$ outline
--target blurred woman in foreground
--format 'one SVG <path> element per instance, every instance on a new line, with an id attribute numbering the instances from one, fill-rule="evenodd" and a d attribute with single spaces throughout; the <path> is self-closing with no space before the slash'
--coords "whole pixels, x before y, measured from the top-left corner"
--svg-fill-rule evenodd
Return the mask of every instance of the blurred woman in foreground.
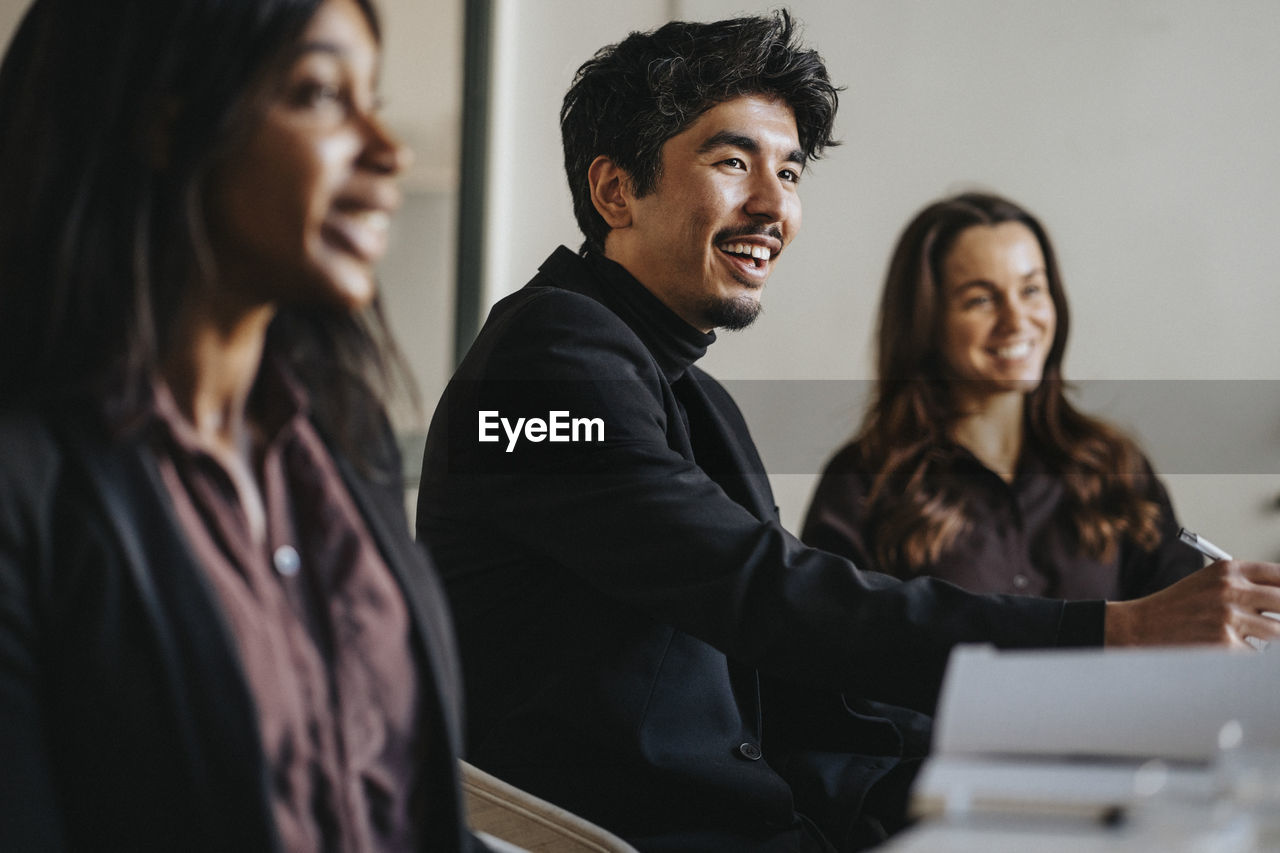
<path id="1" fill-rule="evenodd" d="M 406 528 L 396 452 L 381 406 L 391 350 L 376 308 L 374 266 L 383 254 L 407 153 L 378 117 L 379 22 L 367 0 L 181 0 L 88 3 L 36 0 L 19 27 L 0 74 L 0 383 L 0 850 L 373 850 L 466 849 L 455 771 L 460 696 L 448 617 L 432 571 Z"/>

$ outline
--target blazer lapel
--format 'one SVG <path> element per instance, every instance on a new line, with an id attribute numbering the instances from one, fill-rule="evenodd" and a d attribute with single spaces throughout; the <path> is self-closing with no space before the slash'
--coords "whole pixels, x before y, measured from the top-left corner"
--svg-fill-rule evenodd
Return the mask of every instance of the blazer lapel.
<path id="1" fill-rule="evenodd" d="M 776 521 L 777 517 L 772 492 L 762 463 L 750 439 L 746 426 L 731 399 L 717 382 L 692 369 L 671 386 L 687 410 L 695 462 L 734 500 L 762 521 Z"/>
<path id="2" fill-rule="evenodd" d="M 257 796 L 239 797 L 245 811 L 234 817 L 259 844 L 263 835 L 251 833 L 254 826 L 274 838 L 274 822 L 269 812 L 266 770 L 254 704 L 230 634 L 203 574 L 180 531 L 180 524 L 168 501 L 155 459 L 141 442 L 129 441 L 110 444 L 79 431 L 67 431 L 67 446 L 85 471 L 100 500 L 124 560 L 129 580 L 142 602 L 190 773 L 181 783 L 190 786 L 192 799 L 212 826 L 223 825 L 228 818 L 216 805 L 228 801 L 222 785 L 237 784 L 245 794 L 256 789 Z M 256 756 L 255 773 L 228 780 L 225 767 L 243 767 Z M 224 755 L 237 756 L 231 766 L 218 761 Z"/>

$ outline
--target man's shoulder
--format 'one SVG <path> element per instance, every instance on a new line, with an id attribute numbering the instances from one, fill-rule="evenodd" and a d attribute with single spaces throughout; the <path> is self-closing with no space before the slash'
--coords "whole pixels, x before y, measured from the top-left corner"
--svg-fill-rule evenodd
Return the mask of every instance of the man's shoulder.
<path id="1" fill-rule="evenodd" d="M 613 310 L 591 295 L 564 288 L 539 276 L 517 291 L 496 303 L 481 334 L 508 334 L 514 329 L 530 332 L 545 328 L 558 329 L 569 329 L 595 334 L 629 328 Z"/>
<path id="2" fill-rule="evenodd" d="M 729 394 L 719 380 L 718 380 L 704 369 L 697 365 L 691 365 L 688 370 L 691 379 L 697 382 L 701 386 L 705 388 L 714 388 L 720 393 Z"/>
<path id="3" fill-rule="evenodd" d="M 497 303 L 490 315 L 490 321 L 499 320 L 508 326 L 512 323 L 561 325 L 580 322 L 589 330 L 600 324 L 625 326 L 624 322 L 603 300 L 603 284 L 582 257 L 560 245 L 543 263 L 534 277 L 523 287 Z"/>
<path id="4" fill-rule="evenodd" d="M 524 287 L 501 300 L 494 306 L 460 369 L 459 377 L 476 377 L 493 373 L 539 374 L 539 365 L 549 360 L 607 364 L 630 363 L 624 373 L 634 376 L 639 364 L 651 362 L 652 356 L 634 331 L 600 296 L 600 284 L 584 266 L 575 269 L 572 264 L 579 259 L 562 246 Z M 644 375 L 651 371 L 647 368 L 638 369 Z M 567 254 L 568 270 L 561 253 Z"/>
<path id="5" fill-rule="evenodd" d="M 691 365 L 688 370 L 689 378 L 695 382 L 705 396 L 717 405 L 722 410 L 727 410 L 737 413 L 740 407 L 728 389 L 718 380 L 703 369 L 695 365 Z"/>

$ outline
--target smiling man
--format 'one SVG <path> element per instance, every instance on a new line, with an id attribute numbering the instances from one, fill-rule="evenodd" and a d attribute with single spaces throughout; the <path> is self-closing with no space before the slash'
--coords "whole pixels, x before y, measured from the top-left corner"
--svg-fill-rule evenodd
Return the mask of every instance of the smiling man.
<path id="1" fill-rule="evenodd" d="M 417 524 L 444 574 L 457 625 L 468 691 L 469 756 L 478 766 L 620 833 L 642 850 L 827 850 L 865 847 L 901 825 L 907 785 L 927 741 L 928 723 L 950 647 L 966 640 L 1019 648 L 1162 641 L 1224 641 L 1229 620 L 1262 637 L 1279 630 L 1256 611 L 1280 608 L 1280 591 L 1250 581 L 1280 576 L 1263 564 L 1226 564 L 1168 598 L 1111 604 L 973 595 L 930 578 L 904 583 L 803 545 L 781 527 L 765 471 L 741 415 L 724 388 L 695 366 L 720 327 L 743 328 L 756 317 L 766 282 L 800 227 L 799 186 L 804 165 L 829 145 L 838 96 L 817 53 L 799 46 L 786 14 L 705 24 L 673 23 L 604 49 L 580 68 L 561 112 L 566 169 L 585 243 L 579 252 L 557 248 L 528 285 L 496 305 L 438 406 L 426 445 Z M 583 440 L 554 440 L 551 422 L 602 424 Z M 493 424 L 525 424 L 519 442 L 499 441 Z"/>
<path id="2" fill-rule="evenodd" d="M 759 314 L 761 292 L 782 251 L 799 228 L 801 207 L 797 188 L 807 155 L 800 147 L 793 108 L 779 95 L 751 94 L 711 106 L 688 127 L 670 139 L 662 150 L 661 171 L 654 189 L 641 195 L 627 172 L 607 155 L 598 155 L 587 169 L 587 187 L 597 212 L 610 227 L 603 254 L 623 267 L 689 325 L 706 333 L 717 327 L 741 329 Z"/>

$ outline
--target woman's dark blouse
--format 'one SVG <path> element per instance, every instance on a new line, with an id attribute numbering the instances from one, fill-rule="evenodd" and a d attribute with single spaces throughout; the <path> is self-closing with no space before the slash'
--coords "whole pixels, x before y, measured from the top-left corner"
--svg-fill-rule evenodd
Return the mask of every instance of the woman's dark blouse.
<path id="1" fill-rule="evenodd" d="M 1161 538 L 1156 548 L 1148 552 L 1126 539 L 1110 560 L 1098 560 L 1077 548 L 1075 531 L 1065 507 L 1066 491 L 1061 477 L 1050 471 L 1041 458 L 1025 451 L 1012 484 L 1006 482 L 965 449 L 956 446 L 949 474 L 965 494 L 964 510 L 971 521 L 968 528 L 937 562 L 920 571 L 978 592 L 1034 595 L 1068 599 L 1130 599 L 1161 589 L 1201 567 L 1201 555 L 1177 541 L 1178 526 L 1167 492 L 1144 460 L 1148 472 L 1145 496 L 1159 505 Z M 835 455 L 822 474 L 804 524 L 802 538 L 807 544 L 848 557 L 858 565 L 909 578 L 906 567 L 878 565 L 874 556 L 876 545 L 867 515 L 866 498 L 872 475 L 861 467 L 856 443 L 850 443 Z"/>

